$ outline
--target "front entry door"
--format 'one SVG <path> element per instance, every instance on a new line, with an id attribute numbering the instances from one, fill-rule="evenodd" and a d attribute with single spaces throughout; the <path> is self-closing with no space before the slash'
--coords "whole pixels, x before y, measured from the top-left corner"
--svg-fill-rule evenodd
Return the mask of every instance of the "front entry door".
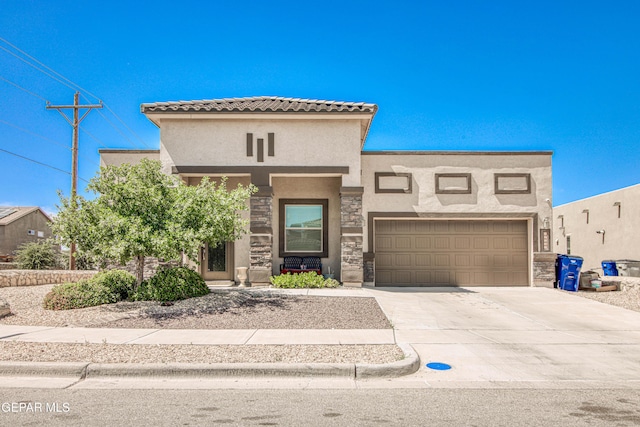
<path id="1" fill-rule="evenodd" d="M 201 266 L 202 270 L 202 275 L 205 280 L 234 280 L 233 269 L 233 242 L 227 242 L 225 243 L 221 243 L 214 247 L 206 244 L 202 252 L 202 262 Z"/>

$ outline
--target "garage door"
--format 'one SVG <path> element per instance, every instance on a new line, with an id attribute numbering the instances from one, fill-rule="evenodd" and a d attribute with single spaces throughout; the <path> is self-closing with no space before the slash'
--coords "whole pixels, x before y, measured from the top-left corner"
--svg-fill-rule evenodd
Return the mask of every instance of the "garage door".
<path id="1" fill-rule="evenodd" d="M 473 221 L 451 220 L 375 220 L 375 278 L 376 286 L 525 286 L 529 283 L 527 221 L 507 220 L 485 220 Z"/>

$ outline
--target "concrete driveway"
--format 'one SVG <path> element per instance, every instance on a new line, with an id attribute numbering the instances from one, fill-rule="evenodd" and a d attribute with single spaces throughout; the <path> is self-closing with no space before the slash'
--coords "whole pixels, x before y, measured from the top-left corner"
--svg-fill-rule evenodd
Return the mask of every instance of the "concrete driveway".
<path id="1" fill-rule="evenodd" d="M 401 386 L 465 387 L 472 387 L 629 388 L 640 388 L 640 313 L 582 298 L 563 291 L 546 288 L 370 288 L 365 291 L 374 296 L 393 324 L 397 342 L 411 343 L 421 357 L 423 367 L 415 374 L 396 381 Z M 437 371 L 426 368 L 425 363 L 442 362 L 452 366 L 451 370 Z"/>

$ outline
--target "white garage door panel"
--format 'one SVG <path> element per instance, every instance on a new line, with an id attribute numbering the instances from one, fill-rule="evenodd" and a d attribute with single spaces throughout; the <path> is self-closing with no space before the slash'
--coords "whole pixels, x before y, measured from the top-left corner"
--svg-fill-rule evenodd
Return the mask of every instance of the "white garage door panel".
<path id="1" fill-rule="evenodd" d="M 375 220 L 375 276 L 377 286 L 527 286 L 529 279 L 527 222 L 520 220 L 493 220 L 471 221 L 449 220 Z"/>

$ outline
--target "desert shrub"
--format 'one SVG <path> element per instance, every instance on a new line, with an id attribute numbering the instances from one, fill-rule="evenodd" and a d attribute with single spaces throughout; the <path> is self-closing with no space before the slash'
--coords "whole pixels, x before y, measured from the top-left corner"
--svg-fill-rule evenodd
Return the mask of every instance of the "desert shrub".
<path id="1" fill-rule="evenodd" d="M 128 272 L 123 270 L 110 270 L 108 271 L 100 272 L 90 279 L 92 281 L 107 288 L 111 292 L 117 295 L 120 300 L 126 300 L 133 291 L 135 286 L 136 281 L 135 276 Z"/>
<path id="2" fill-rule="evenodd" d="M 305 273 L 293 274 L 287 273 L 287 274 L 275 276 L 271 276 L 270 280 L 273 285 L 278 288 L 334 288 L 339 286 L 340 284 L 336 279 L 324 279 L 324 277 L 314 272 L 303 272 Z"/>
<path id="3" fill-rule="evenodd" d="M 205 283 L 204 279 L 195 271 L 186 267 L 174 267 L 161 270 L 154 276 L 141 284 L 131 297 L 131 299 L 139 301 L 173 301 L 206 295 L 209 293 L 209 289 Z"/>
<path id="4" fill-rule="evenodd" d="M 59 268 L 60 257 L 59 253 L 50 239 L 25 243 L 20 246 L 16 252 L 16 256 L 15 261 L 20 269 L 38 270 L 42 270 Z"/>
<path id="5" fill-rule="evenodd" d="M 111 303 L 119 301 L 115 293 L 110 292 L 107 288 L 88 279 L 83 279 L 74 283 L 67 283 L 55 286 L 44 298 L 43 305 L 45 309 L 54 310 L 64 310 L 88 307 Z"/>
<path id="6" fill-rule="evenodd" d="M 55 286 L 44 298 L 43 305 L 45 309 L 54 310 L 64 310 L 88 307 L 117 302 L 128 298 L 128 296 L 132 291 L 135 284 L 135 277 L 126 271 L 115 270 L 98 273 L 90 279 L 82 279 L 74 283 L 67 283 Z"/>

